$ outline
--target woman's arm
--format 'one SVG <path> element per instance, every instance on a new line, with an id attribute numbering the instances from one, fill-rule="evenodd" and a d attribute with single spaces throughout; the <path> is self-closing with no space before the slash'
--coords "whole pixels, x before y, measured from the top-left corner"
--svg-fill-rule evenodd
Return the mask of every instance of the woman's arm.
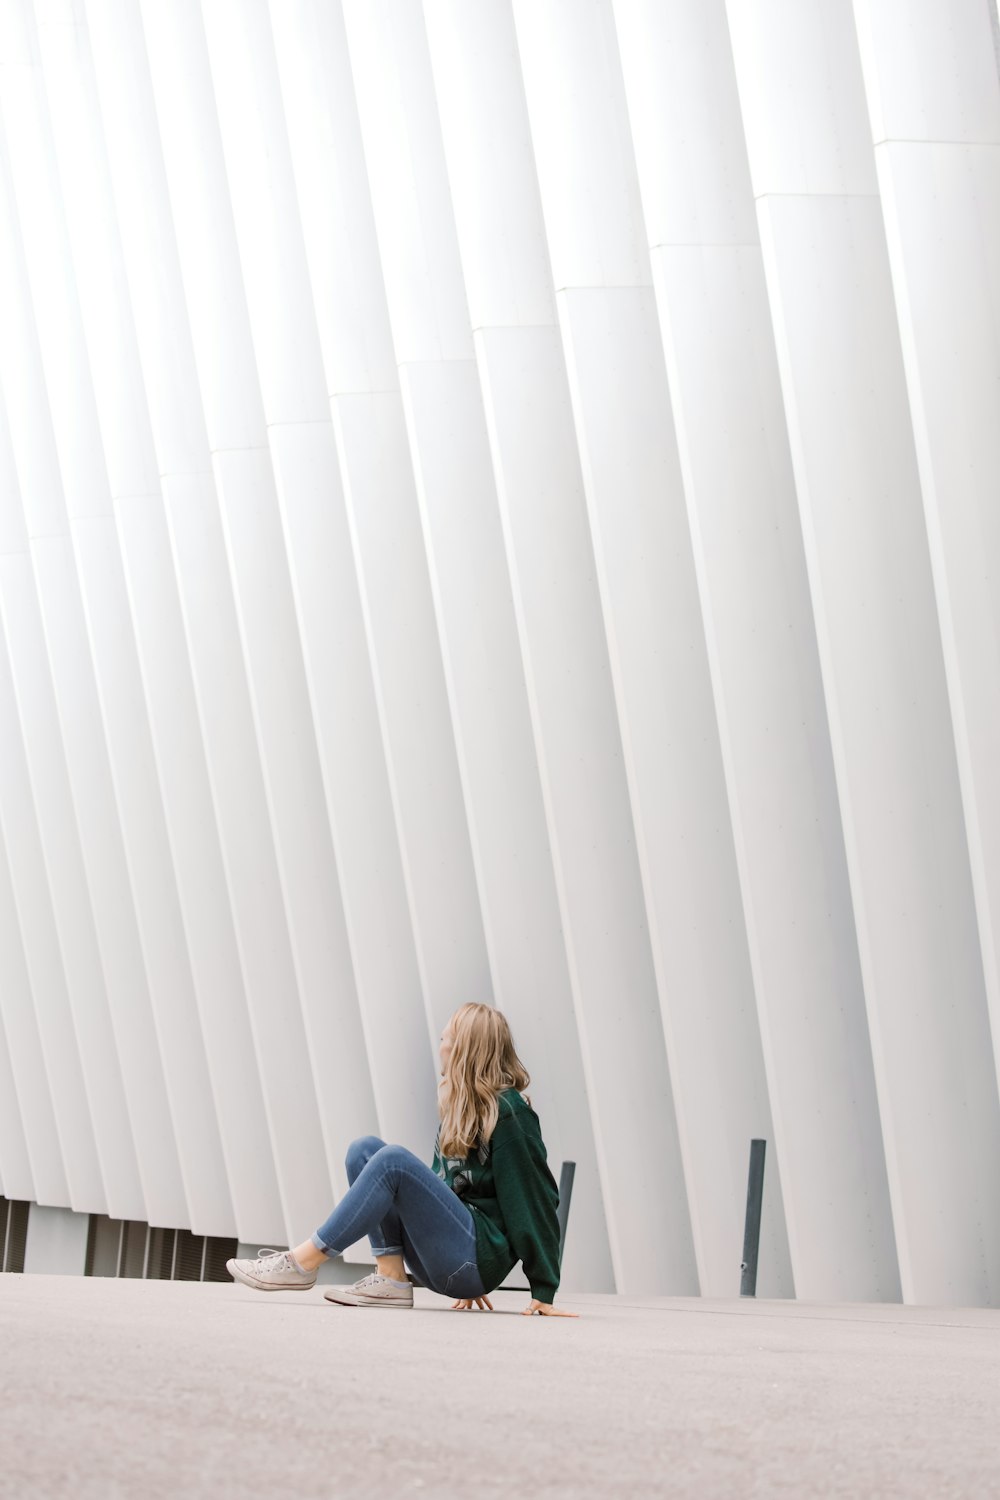
<path id="1" fill-rule="evenodd" d="M 551 1305 L 559 1284 L 559 1227 L 557 1215 L 558 1191 L 547 1162 L 545 1148 L 538 1129 L 528 1124 L 523 1129 L 518 1116 L 500 1120 L 491 1142 L 493 1176 L 498 1205 L 511 1249 L 521 1262 L 535 1303 Z"/>

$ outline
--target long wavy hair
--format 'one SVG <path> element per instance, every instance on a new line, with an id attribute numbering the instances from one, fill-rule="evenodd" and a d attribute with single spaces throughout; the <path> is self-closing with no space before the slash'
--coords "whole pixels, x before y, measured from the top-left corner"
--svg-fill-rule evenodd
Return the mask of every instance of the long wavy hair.
<path id="1" fill-rule="evenodd" d="M 516 1053 L 508 1021 L 501 1011 L 488 1004 L 470 1002 L 460 1006 L 451 1019 L 453 1043 L 446 1071 L 438 1091 L 441 1123 L 440 1152 L 442 1157 L 465 1158 L 492 1136 L 499 1116 L 498 1095 L 511 1087 L 523 1093 L 531 1078 Z"/>

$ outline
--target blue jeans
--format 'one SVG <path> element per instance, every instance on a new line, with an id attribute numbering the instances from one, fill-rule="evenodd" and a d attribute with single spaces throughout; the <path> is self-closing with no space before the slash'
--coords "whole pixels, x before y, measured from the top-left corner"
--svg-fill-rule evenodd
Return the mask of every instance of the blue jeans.
<path id="1" fill-rule="evenodd" d="M 374 1256 L 402 1254 L 421 1284 L 444 1295 L 464 1299 L 485 1295 L 476 1259 L 476 1234 L 472 1212 L 435 1172 L 405 1147 L 386 1144 L 378 1137 L 368 1136 L 352 1141 L 345 1158 L 349 1189 L 311 1240 L 315 1246 L 328 1255 L 337 1255 L 367 1232 Z"/>

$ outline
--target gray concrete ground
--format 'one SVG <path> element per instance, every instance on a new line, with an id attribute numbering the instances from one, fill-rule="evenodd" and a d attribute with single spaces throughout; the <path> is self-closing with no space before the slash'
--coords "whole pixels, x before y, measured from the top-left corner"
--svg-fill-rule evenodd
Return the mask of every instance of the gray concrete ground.
<path id="1" fill-rule="evenodd" d="M 570 1296 L 560 1302 L 584 1315 L 577 1321 L 521 1317 L 525 1296 L 498 1293 L 496 1313 L 456 1313 L 444 1299 L 419 1291 L 414 1312 L 336 1308 L 318 1293 L 257 1294 L 239 1286 L 0 1275 L 0 1493 L 22 1497 L 215 1496 L 482 1497 L 517 1491 L 529 1497 L 647 1495 L 694 1496 L 997 1497 L 1000 1493 L 1000 1314 L 993 1311 Z"/>

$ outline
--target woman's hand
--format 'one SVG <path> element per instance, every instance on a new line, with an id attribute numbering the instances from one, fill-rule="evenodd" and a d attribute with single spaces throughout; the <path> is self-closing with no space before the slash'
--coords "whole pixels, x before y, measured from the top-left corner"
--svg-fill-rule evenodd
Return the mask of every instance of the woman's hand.
<path id="1" fill-rule="evenodd" d="M 474 1302 L 482 1310 L 494 1310 L 492 1304 L 487 1296 L 483 1296 L 475 1299 L 459 1299 L 452 1306 L 452 1310 L 471 1310 Z"/>
<path id="2" fill-rule="evenodd" d="M 536 1313 L 547 1316 L 568 1317 L 579 1317 L 578 1313 L 569 1312 L 562 1309 L 557 1309 L 551 1304 L 547 1304 L 533 1299 L 521 1314 L 525 1316 Z"/>

